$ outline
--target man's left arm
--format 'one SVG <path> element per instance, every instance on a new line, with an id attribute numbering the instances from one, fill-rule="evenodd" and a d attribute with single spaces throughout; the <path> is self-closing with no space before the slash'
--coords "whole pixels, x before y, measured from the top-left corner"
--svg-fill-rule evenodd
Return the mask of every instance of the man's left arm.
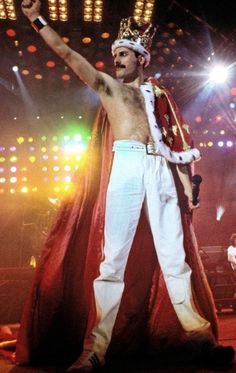
<path id="1" fill-rule="evenodd" d="M 192 186 L 191 178 L 191 174 L 190 170 L 189 165 L 183 164 L 178 164 L 176 167 L 178 175 L 182 184 L 184 189 L 184 193 L 186 196 L 188 200 L 188 204 L 190 211 L 199 207 L 199 203 L 196 204 L 198 205 L 193 205 Z"/>

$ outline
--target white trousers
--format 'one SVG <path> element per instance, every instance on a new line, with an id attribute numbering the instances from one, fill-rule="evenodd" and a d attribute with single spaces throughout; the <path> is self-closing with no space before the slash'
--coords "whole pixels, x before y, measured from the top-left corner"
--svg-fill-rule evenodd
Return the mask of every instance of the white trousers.
<path id="1" fill-rule="evenodd" d="M 164 277 L 170 298 L 179 320 L 185 331 L 189 332 L 209 327 L 209 322 L 200 316 L 193 304 L 190 279 L 191 269 L 185 261 L 185 252 L 183 246 L 183 232 L 180 211 L 178 204 L 177 194 L 172 174 L 167 161 L 162 156 L 146 154 L 146 145 L 136 141 L 122 140 L 114 142 L 114 159 L 107 193 L 105 219 L 105 234 L 104 259 L 100 267 L 100 275 L 94 282 L 94 292 L 97 311 L 97 324 L 85 342 L 85 349 L 91 349 L 96 352 L 99 357 L 103 359 L 111 339 L 112 331 L 119 308 L 124 287 L 124 274 L 130 250 L 139 220 L 142 207 L 145 202 L 147 217 L 150 225 L 157 255 Z"/>

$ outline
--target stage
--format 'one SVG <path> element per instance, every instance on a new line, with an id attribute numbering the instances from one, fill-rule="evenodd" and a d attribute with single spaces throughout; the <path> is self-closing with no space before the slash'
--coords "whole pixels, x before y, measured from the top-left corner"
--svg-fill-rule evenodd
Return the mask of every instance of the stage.
<path id="1" fill-rule="evenodd" d="M 150 363 L 142 361 L 135 362 L 134 360 L 126 361 L 120 361 L 110 362 L 103 370 L 104 373 L 170 373 L 191 373 L 195 372 L 200 373 L 213 373 L 221 371 L 226 371 L 230 373 L 236 372 L 236 357 L 231 367 L 221 368 L 223 367 L 205 368 L 195 365 L 180 363 L 172 363 L 171 358 L 168 363 L 158 363 L 158 361 Z M 236 351 L 236 315 L 230 310 L 226 309 L 218 315 L 219 319 L 219 336 L 220 344 L 225 345 L 232 345 Z M 53 372 L 62 373 L 67 371 L 64 367 L 20 367 L 16 366 L 7 359 L 0 356 L 0 373 L 48 373 Z"/>

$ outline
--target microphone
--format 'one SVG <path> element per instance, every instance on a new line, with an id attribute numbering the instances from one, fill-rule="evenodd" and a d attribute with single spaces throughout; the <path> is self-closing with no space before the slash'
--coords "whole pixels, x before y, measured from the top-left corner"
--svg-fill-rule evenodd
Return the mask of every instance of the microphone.
<path id="1" fill-rule="evenodd" d="M 202 181 L 202 177 L 201 176 L 196 174 L 192 178 L 192 202 L 194 206 L 198 204 L 199 200 L 200 185 Z"/>

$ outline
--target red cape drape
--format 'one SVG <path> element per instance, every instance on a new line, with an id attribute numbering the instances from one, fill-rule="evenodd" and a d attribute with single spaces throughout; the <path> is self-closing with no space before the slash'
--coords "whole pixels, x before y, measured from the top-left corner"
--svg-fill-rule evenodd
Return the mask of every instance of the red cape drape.
<path id="1" fill-rule="evenodd" d="M 36 273 L 31 293 L 25 305 L 16 350 L 16 361 L 21 364 L 43 363 L 49 361 L 58 362 L 62 361 L 72 362 L 81 351 L 86 328 L 90 329 L 95 313 L 88 319 L 89 310 L 94 308 L 92 299 L 92 282 L 98 274 L 103 238 L 105 198 L 112 160 L 112 136 L 105 112 L 101 109 L 98 114 L 87 154 L 75 178 L 76 191 L 73 196 L 63 202 L 55 222 L 46 241 Z M 161 351 L 170 346 L 179 345 L 184 342 L 184 334 L 169 299 L 156 256 L 150 231 L 144 215 L 142 214 L 125 272 L 125 289 L 114 329 L 108 354 L 135 353 L 144 345 L 151 351 Z M 185 209 L 180 186 L 177 181 L 181 201 L 183 223 L 185 235 L 184 242 L 188 262 L 193 269 L 192 279 L 195 302 L 199 310 L 212 324 L 213 332 L 217 336 L 217 324 L 213 300 L 199 256 L 190 216 Z"/>

